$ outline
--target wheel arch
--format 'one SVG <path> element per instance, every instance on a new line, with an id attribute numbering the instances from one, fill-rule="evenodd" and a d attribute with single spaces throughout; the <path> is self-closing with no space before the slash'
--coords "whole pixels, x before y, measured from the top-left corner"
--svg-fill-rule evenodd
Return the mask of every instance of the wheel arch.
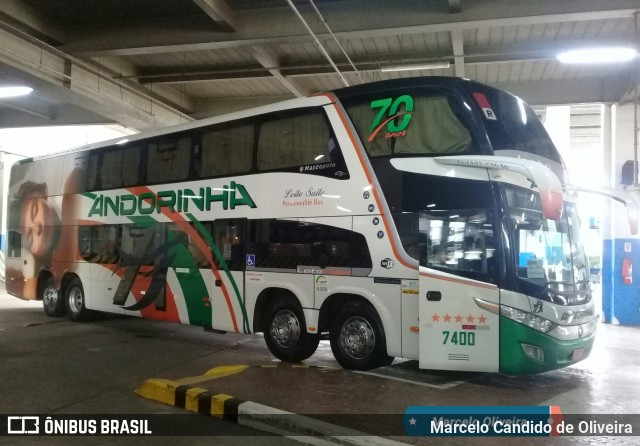
<path id="1" fill-rule="evenodd" d="M 357 294 L 340 292 L 333 294 L 324 300 L 320 309 L 319 320 L 319 328 L 321 333 L 329 330 L 330 324 L 332 319 L 342 306 L 353 303 L 361 303 L 368 306 L 373 309 L 384 329 L 384 325 L 381 317 L 374 304 L 371 303 L 366 297 Z"/>
<path id="2" fill-rule="evenodd" d="M 352 303 L 360 303 L 371 308 L 376 316 L 381 327 L 388 353 L 393 356 L 401 356 L 400 333 L 399 331 L 401 324 L 400 320 L 394 323 L 392 316 L 384 304 L 376 299 L 373 300 L 361 294 L 350 292 L 336 292 L 324 300 L 320 307 L 319 322 L 319 332 L 322 333 L 329 331 L 331 322 L 339 310 L 345 305 Z M 394 329 L 397 329 L 394 334 Z"/>
<path id="3" fill-rule="evenodd" d="M 41 301 L 43 296 L 43 288 L 45 283 L 48 278 L 54 278 L 53 274 L 50 270 L 46 269 L 41 269 L 38 274 L 37 284 L 36 291 L 36 299 Z"/>
<path id="4" fill-rule="evenodd" d="M 74 279 L 78 279 L 82 285 L 84 290 L 84 284 L 83 284 L 81 279 L 80 278 L 77 274 L 70 272 L 66 272 L 68 273 L 65 273 L 60 282 L 60 292 L 64 294 L 70 282 Z M 86 298 L 86 290 L 85 292 L 85 300 Z"/>
<path id="5" fill-rule="evenodd" d="M 253 320 L 252 329 L 253 333 L 261 332 L 265 331 L 262 326 L 265 313 L 265 310 L 272 299 L 283 296 L 294 301 L 303 309 L 300 299 L 289 289 L 278 287 L 269 287 L 271 288 L 266 288 L 260 292 L 256 300 L 253 313 Z"/>

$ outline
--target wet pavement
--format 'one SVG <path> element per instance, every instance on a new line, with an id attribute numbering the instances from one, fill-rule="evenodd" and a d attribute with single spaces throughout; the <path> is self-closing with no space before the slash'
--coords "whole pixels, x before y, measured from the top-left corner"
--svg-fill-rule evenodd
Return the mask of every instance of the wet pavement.
<path id="1" fill-rule="evenodd" d="M 396 433 L 399 416 L 411 405 L 445 406 L 464 405 L 557 405 L 566 413 L 591 414 L 640 414 L 640 328 L 600 325 L 592 353 L 587 360 L 568 368 L 535 376 L 513 377 L 496 374 L 460 373 L 419 370 L 415 361 L 397 362 L 388 368 L 363 373 L 341 370 L 333 358 L 328 342 L 323 341 L 316 354 L 305 363 L 308 367 L 293 367 L 273 360 L 260 336 L 210 334 L 196 328 L 139 319 L 108 316 L 85 325 L 46 317 L 39 303 L 20 301 L 1 292 L 0 297 L 0 413 L 139 413 L 143 414 L 182 413 L 179 409 L 141 398 L 133 392 L 151 377 L 176 381 L 199 376 L 216 367 L 241 364 L 250 366 L 241 372 L 196 383 L 199 387 L 298 414 L 324 417 L 334 424 L 345 423 L 364 432 Z M 484 438 L 415 438 L 392 436 L 394 440 L 414 444 L 463 445 L 517 444 L 521 446 L 549 444 L 566 445 L 640 445 L 640 437 Z M 250 437 L 255 444 L 287 444 L 293 440 L 277 437 Z M 237 437 L 223 437 L 216 444 L 240 444 Z M 178 444 L 181 438 L 165 442 L 156 438 L 153 444 Z M 108 444 L 111 440 L 93 438 L 91 444 Z M 257 431 L 241 431 L 235 435 L 260 435 Z M 197 437 L 190 437 L 190 444 L 198 444 Z M 212 423 L 225 423 L 211 418 Z"/>

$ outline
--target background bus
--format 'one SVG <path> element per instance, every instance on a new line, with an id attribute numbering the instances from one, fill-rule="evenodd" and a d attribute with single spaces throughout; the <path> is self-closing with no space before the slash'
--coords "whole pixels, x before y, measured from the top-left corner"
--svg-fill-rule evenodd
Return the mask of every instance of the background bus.
<path id="1" fill-rule="evenodd" d="M 573 196 L 563 195 L 564 169 L 560 156 L 532 110 L 518 98 L 474 82 L 459 79 L 430 77 L 374 83 L 259 108 L 41 158 L 22 161 L 13 167 L 10 180 L 7 267 L 7 290 L 18 297 L 43 300 L 46 314 L 85 321 L 95 311 L 134 315 L 235 332 L 263 332 L 270 351 L 284 361 L 302 361 L 313 354 L 322 336 L 329 337 L 336 360 L 345 368 L 366 369 L 390 363 L 393 357 L 419 358 L 421 368 L 533 373 L 565 366 L 588 356 L 595 333 L 595 318 Z"/>

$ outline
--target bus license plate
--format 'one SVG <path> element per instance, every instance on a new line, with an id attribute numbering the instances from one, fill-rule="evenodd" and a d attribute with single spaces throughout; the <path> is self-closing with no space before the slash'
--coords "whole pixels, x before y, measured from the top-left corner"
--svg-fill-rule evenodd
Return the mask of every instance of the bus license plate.
<path id="1" fill-rule="evenodd" d="M 572 358 L 570 358 L 574 361 L 582 359 L 584 356 L 584 350 L 583 348 L 579 348 L 575 350 L 574 350 L 572 354 Z"/>

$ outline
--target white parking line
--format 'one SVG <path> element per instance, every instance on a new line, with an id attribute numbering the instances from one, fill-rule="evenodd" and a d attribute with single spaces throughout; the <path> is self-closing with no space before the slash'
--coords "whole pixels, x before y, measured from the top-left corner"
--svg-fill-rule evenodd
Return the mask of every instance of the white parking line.
<path id="1" fill-rule="evenodd" d="M 374 376 L 378 377 L 397 381 L 411 384 L 421 386 L 434 388 L 442 390 L 446 390 L 460 385 L 470 381 L 471 378 L 464 380 L 451 381 L 443 384 L 438 384 L 426 383 L 403 378 L 395 377 L 377 373 L 370 371 L 353 371 L 356 373 Z"/>

